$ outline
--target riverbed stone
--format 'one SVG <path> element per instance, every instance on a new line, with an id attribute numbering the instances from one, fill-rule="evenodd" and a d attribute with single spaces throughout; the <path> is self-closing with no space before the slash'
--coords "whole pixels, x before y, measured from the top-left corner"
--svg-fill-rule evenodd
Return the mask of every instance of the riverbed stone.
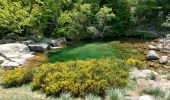
<path id="1" fill-rule="evenodd" d="M 168 61 L 168 56 L 161 56 L 159 60 L 159 63 L 162 64 L 166 64 Z"/>
<path id="2" fill-rule="evenodd" d="M 155 73 L 153 74 L 158 75 L 158 73 L 154 71 L 148 69 L 140 70 L 139 70 L 135 68 L 135 70 L 134 68 L 132 72 L 130 72 L 130 77 L 132 78 L 136 77 L 134 78 L 144 78 L 149 77 L 147 76 L 151 73 Z"/>
<path id="3" fill-rule="evenodd" d="M 157 50 L 157 47 L 152 45 L 148 45 L 148 49 L 151 50 Z"/>
<path id="4" fill-rule="evenodd" d="M 142 95 L 144 96 L 141 96 L 140 95 L 139 100 L 153 100 L 152 97 L 151 97 L 147 95 Z"/>
<path id="5" fill-rule="evenodd" d="M 46 51 L 49 46 L 49 44 L 45 43 L 36 43 L 32 44 L 29 44 L 28 47 L 31 51 L 37 51 L 42 52 Z"/>
<path id="6" fill-rule="evenodd" d="M 66 43 L 66 39 L 65 38 L 61 38 L 55 39 L 46 38 L 42 40 L 42 43 L 46 43 L 53 47 L 55 47 L 59 46 L 64 43 Z"/>
<path id="7" fill-rule="evenodd" d="M 150 50 L 147 55 L 146 58 L 149 60 L 156 60 L 160 58 L 158 54 L 153 50 Z"/>

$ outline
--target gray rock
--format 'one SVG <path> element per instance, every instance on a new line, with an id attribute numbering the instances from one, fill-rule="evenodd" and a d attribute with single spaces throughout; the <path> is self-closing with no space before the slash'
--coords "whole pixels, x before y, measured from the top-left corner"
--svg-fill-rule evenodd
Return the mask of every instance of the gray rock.
<path id="1" fill-rule="evenodd" d="M 147 95 L 142 95 L 144 96 L 141 96 L 140 95 L 139 100 L 153 100 L 152 97 L 151 97 Z"/>
<path id="2" fill-rule="evenodd" d="M 27 45 L 35 43 L 33 40 L 27 40 L 20 42 L 24 44 Z"/>
<path id="3" fill-rule="evenodd" d="M 42 42 L 42 43 L 46 43 L 53 47 L 55 47 L 59 46 L 64 43 L 66 43 L 66 39 L 64 38 L 53 39 L 45 38 L 47 39 L 43 39 Z"/>
<path id="4" fill-rule="evenodd" d="M 149 60 L 155 60 L 159 59 L 159 55 L 153 50 L 150 50 L 147 55 L 146 58 Z"/>
<path id="5" fill-rule="evenodd" d="M 168 61 L 168 56 L 161 56 L 159 60 L 159 63 L 162 64 L 166 64 Z"/>
<path id="6" fill-rule="evenodd" d="M 28 47 L 31 51 L 37 51 L 44 52 L 46 49 L 47 51 L 47 49 L 49 46 L 49 44 L 45 43 L 36 43 L 32 44 L 29 44 Z"/>

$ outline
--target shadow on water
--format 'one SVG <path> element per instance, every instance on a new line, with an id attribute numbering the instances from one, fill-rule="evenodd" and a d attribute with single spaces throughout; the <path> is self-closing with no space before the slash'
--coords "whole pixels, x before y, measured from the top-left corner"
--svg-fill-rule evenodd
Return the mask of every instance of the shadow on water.
<path id="1" fill-rule="evenodd" d="M 126 38 L 122 39 L 117 39 L 97 40 L 93 40 L 74 42 L 70 42 L 62 49 L 50 51 L 47 54 L 47 55 L 49 62 L 54 63 L 57 61 L 61 61 L 76 60 L 84 60 L 92 58 L 96 58 L 109 57 L 116 59 L 122 59 L 120 60 L 128 59 L 129 57 L 137 55 L 138 53 L 130 48 L 126 48 L 136 43 L 144 43 L 145 41 L 138 39 L 133 38 L 129 39 Z"/>

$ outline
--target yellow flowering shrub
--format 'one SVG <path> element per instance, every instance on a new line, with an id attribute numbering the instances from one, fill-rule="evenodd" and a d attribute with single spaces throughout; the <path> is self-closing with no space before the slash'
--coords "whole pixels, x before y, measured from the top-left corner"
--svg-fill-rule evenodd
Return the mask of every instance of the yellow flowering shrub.
<path id="1" fill-rule="evenodd" d="M 31 81 L 33 77 L 33 73 L 35 72 L 35 68 L 27 67 L 23 68 L 16 68 L 12 70 L 2 71 L 0 74 L 0 84 L 4 87 L 8 88 L 9 87 L 19 86 L 23 84 Z"/>
<path id="2" fill-rule="evenodd" d="M 139 69 L 141 69 L 145 67 L 145 63 L 142 61 L 137 59 L 131 58 L 129 58 L 126 62 L 127 65 L 138 68 Z"/>
<path id="3" fill-rule="evenodd" d="M 102 95 L 104 94 L 106 89 L 110 87 L 120 87 L 125 86 L 127 82 L 128 72 L 129 70 L 127 66 L 121 61 L 115 61 L 108 58 L 104 59 L 93 59 L 85 61 L 79 60 L 76 61 L 58 62 L 54 64 L 44 64 L 39 67 L 35 72 L 32 84 L 33 89 L 41 89 L 45 91 L 48 95 L 58 95 L 61 93 L 65 92 L 69 92 L 75 96 L 84 96 L 88 93 L 92 93 L 98 95 Z"/>

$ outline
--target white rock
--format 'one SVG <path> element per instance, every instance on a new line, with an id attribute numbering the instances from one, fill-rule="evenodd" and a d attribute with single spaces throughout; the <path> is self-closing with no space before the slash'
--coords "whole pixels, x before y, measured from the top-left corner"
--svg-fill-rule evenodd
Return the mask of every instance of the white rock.
<path id="1" fill-rule="evenodd" d="M 146 58 L 149 60 L 155 60 L 159 59 L 159 55 L 153 50 L 150 50 L 147 55 Z"/>
<path id="2" fill-rule="evenodd" d="M 144 96 L 140 96 L 139 99 L 140 100 L 153 100 L 150 96 L 146 95 L 142 95 Z"/>
<path id="3" fill-rule="evenodd" d="M 149 77 L 147 76 L 151 73 L 155 73 L 153 74 L 158 75 L 158 73 L 154 71 L 152 71 L 148 69 L 142 70 L 135 69 L 131 72 L 130 73 L 130 77 L 132 78 L 136 77 L 134 78 L 144 78 Z"/>
<path id="4" fill-rule="evenodd" d="M 162 44 L 158 44 L 156 47 L 157 49 L 155 50 L 162 50 L 163 49 L 163 45 Z"/>
<path id="5" fill-rule="evenodd" d="M 0 53 L 1 53 L 11 60 L 13 61 L 8 61 L 6 58 L 1 64 L 1 66 L 6 67 L 16 67 L 21 65 L 25 63 L 23 62 L 29 58 L 33 57 L 35 55 L 32 55 L 29 49 L 26 45 L 17 43 L 11 43 L 9 44 L 4 44 L 0 45 Z M 0 59 L 1 61 L 1 57 Z"/>
<path id="6" fill-rule="evenodd" d="M 7 67 L 19 67 L 20 65 L 18 63 L 14 62 L 3 62 L 5 63 L 1 64 L 1 66 L 6 68 Z"/>
<path id="7" fill-rule="evenodd" d="M 0 64 L 2 64 L 6 59 L 0 56 Z"/>
<path id="8" fill-rule="evenodd" d="M 161 56 L 159 60 L 159 63 L 162 64 L 166 64 L 168 61 L 168 56 Z"/>
<path id="9" fill-rule="evenodd" d="M 148 49 L 151 50 L 157 50 L 157 47 L 152 45 L 148 45 Z"/>

